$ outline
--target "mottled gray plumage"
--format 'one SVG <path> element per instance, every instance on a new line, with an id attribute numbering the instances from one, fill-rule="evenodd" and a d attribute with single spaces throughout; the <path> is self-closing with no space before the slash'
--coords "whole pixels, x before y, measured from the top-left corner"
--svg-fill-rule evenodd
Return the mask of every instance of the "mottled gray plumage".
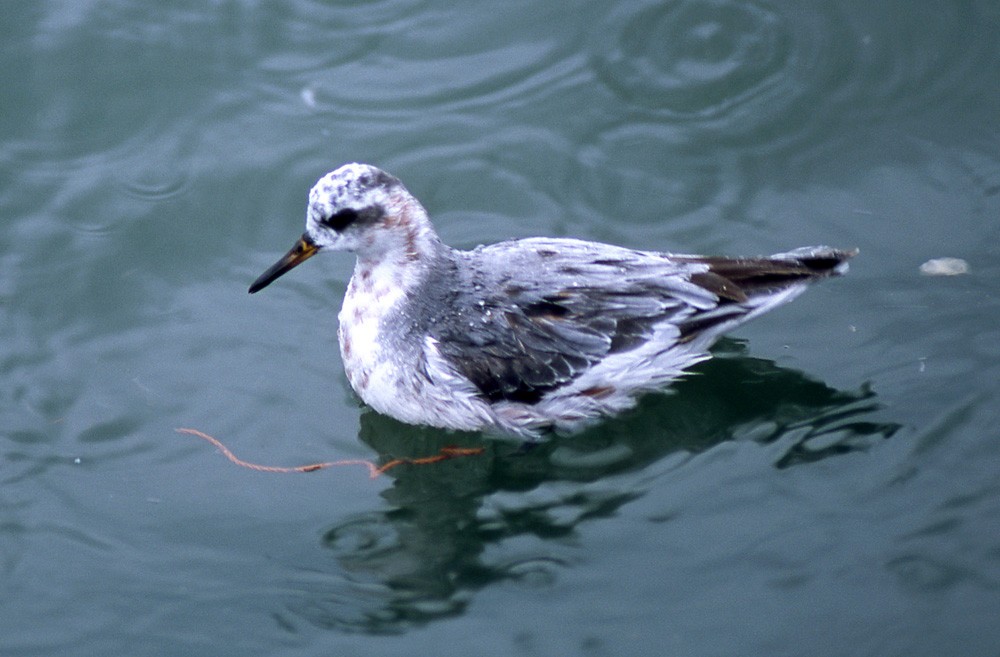
<path id="1" fill-rule="evenodd" d="M 693 364 L 707 357 L 707 349 L 721 333 L 796 296 L 811 281 L 844 272 L 853 253 L 819 246 L 766 257 L 734 258 L 663 254 L 571 239 L 534 238 L 508 241 L 461 252 L 440 242 L 423 208 L 395 177 L 368 165 L 349 164 L 323 177 L 311 191 L 306 232 L 298 244 L 250 288 L 253 293 L 320 249 L 355 251 L 358 260 L 340 315 L 340 344 L 348 378 L 359 395 L 377 410 L 409 422 L 459 429 L 490 429 L 530 436 L 546 429 L 575 430 L 600 417 L 632 406 L 638 394 L 663 387 Z"/>

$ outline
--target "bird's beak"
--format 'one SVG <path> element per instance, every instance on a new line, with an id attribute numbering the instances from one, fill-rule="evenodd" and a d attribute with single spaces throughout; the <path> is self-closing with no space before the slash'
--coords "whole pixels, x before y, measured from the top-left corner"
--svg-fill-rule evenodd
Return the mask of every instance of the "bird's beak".
<path id="1" fill-rule="evenodd" d="M 267 286 L 282 275 L 311 257 L 319 251 L 319 247 L 315 244 L 307 234 L 303 234 L 293 247 L 279 260 L 254 281 L 249 289 L 249 293 L 253 294 Z"/>

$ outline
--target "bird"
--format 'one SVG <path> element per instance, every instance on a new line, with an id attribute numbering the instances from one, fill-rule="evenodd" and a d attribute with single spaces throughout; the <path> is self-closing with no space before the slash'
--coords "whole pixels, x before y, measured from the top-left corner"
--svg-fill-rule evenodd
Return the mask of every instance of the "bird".
<path id="1" fill-rule="evenodd" d="M 661 390 L 710 355 L 709 348 L 722 334 L 798 296 L 811 282 L 846 273 L 849 259 L 859 252 L 822 246 L 806 247 L 762 257 L 699 256 L 640 250 L 571 238 L 535 237 L 509 240 L 465 250 L 450 247 L 439 238 L 424 207 L 397 177 L 369 164 L 347 163 L 321 177 L 309 193 L 305 231 L 289 251 L 255 280 L 248 291 L 255 293 L 321 251 L 353 251 L 357 260 L 339 312 L 338 340 L 346 378 L 362 401 L 376 411 L 408 424 L 536 439 L 546 434 L 571 434 L 634 406 L 641 395 Z"/>

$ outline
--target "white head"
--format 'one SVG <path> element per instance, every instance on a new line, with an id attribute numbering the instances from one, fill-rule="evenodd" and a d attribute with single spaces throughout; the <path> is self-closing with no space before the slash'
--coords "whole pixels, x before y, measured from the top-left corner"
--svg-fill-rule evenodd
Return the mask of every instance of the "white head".
<path id="1" fill-rule="evenodd" d="M 321 249 L 356 251 L 360 235 L 365 229 L 376 225 L 387 217 L 398 203 L 393 197 L 405 189 L 397 178 L 371 165 L 355 163 L 346 164 L 322 177 L 310 191 L 306 222 L 306 235 Z"/>
<path id="2" fill-rule="evenodd" d="M 375 257 L 393 251 L 400 251 L 405 255 L 415 252 L 418 235 L 433 234 L 425 211 L 398 179 L 375 166 L 350 162 L 322 177 L 310 190 L 305 232 L 289 252 L 256 280 L 250 288 L 251 294 L 265 287 L 277 278 L 321 250 L 351 251 L 366 257 Z"/>

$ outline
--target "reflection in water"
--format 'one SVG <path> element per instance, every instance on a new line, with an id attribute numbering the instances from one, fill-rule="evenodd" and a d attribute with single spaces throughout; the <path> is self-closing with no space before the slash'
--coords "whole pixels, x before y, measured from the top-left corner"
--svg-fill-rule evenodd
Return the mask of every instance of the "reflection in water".
<path id="1" fill-rule="evenodd" d="M 549 551 L 502 561 L 483 558 L 486 551 L 506 541 L 546 542 L 572 536 L 582 521 L 614 515 L 622 505 L 642 494 L 640 486 L 612 490 L 589 485 L 613 474 L 634 472 L 662 459 L 707 450 L 722 442 L 750 437 L 760 443 L 789 443 L 774 465 L 785 468 L 868 447 L 875 439 L 891 437 L 900 426 L 868 418 L 879 407 L 870 388 L 842 392 L 767 360 L 741 356 L 742 344 L 727 340 L 716 349 L 716 357 L 697 368 L 698 374 L 675 385 L 673 394 L 648 396 L 636 411 L 576 436 L 560 437 L 529 446 L 487 438 L 485 454 L 422 467 L 402 466 L 386 474 L 395 481 L 383 494 L 389 508 L 350 518 L 327 531 L 322 542 L 333 554 L 346 582 L 310 581 L 308 599 L 293 603 L 291 611 L 319 626 L 374 633 L 399 632 L 413 625 L 460 613 L 476 590 L 501 580 L 525 586 L 546 586 L 564 564 Z M 384 462 L 396 457 L 432 454 L 449 445 L 483 446 L 484 436 L 408 426 L 371 412 L 363 414 L 360 438 L 379 452 Z"/>

